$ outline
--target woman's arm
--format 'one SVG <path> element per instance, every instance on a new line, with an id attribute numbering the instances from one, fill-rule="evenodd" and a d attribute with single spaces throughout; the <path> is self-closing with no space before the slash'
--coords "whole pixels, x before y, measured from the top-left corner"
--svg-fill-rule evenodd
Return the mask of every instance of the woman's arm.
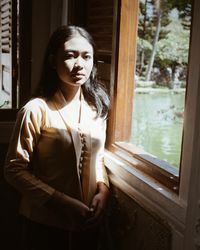
<path id="1" fill-rule="evenodd" d="M 30 101 L 19 111 L 13 132 L 10 142 L 8 151 L 7 156 L 5 161 L 4 174 L 6 180 L 12 185 L 21 193 L 29 199 L 30 203 L 37 207 L 40 206 L 48 200 L 54 193 L 55 189 L 51 187 L 32 174 L 30 166 L 31 164 L 34 149 L 40 137 L 41 129 L 44 123 L 45 115 L 44 108 L 39 101 Z"/>
<path id="2" fill-rule="evenodd" d="M 4 175 L 7 181 L 16 188 L 19 192 L 25 196 L 34 207 L 46 206 L 46 207 L 54 212 L 61 220 L 65 219 L 67 221 L 69 228 L 76 230 L 80 230 L 83 226 L 90 213 L 89 207 L 80 201 L 64 194 L 56 190 L 52 187 L 33 174 L 31 167 L 34 151 L 40 138 L 42 129 L 45 123 L 45 112 L 44 107 L 38 106 L 34 102 L 27 105 L 19 111 L 12 137 L 10 141 L 9 149 L 7 154 L 4 171 Z"/>
<path id="3" fill-rule="evenodd" d="M 109 181 L 104 162 L 104 151 L 106 135 L 106 120 L 102 120 L 101 133 L 102 131 L 101 142 L 101 146 L 97 154 L 96 166 L 96 176 L 97 188 L 95 196 L 94 196 L 90 205 L 90 209 L 93 213 L 93 217 L 89 219 L 87 224 L 89 228 L 99 224 L 102 220 L 105 214 L 106 209 L 109 197 Z"/>

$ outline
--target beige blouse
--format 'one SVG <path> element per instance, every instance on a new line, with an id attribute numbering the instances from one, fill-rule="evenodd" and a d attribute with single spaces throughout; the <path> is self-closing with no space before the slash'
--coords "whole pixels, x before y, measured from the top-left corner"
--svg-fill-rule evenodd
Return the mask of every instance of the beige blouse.
<path id="1" fill-rule="evenodd" d="M 68 228 L 67 221 L 59 215 L 55 214 L 47 209 L 44 205 L 51 197 L 55 190 L 62 192 L 70 196 L 78 199 L 89 205 L 95 193 L 98 182 L 103 182 L 109 187 L 109 183 L 103 159 L 106 130 L 106 120 L 101 118 L 96 118 L 96 113 L 87 103 L 83 98 L 82 104 L 82 111 L 81 130 L 84 134 L 84 142 L 87 148 L 87 152 L 84 158 L 84 163 L 81 155 L 82 151 L 82 146 L 80 134 L 78 130 L 77 124 L 73 123 L 73 115 L 70 111 L 70 107 L 66 102 L 62 93 L 59 89 L 51 100 L 46 100 L 42 98 L 36 98 L 31 100 L 19 111 L 8 151 L 4 169 L 5 177 L 9 183 L 13 185 L 22 195 L 20 206 L 20 213 L 37 222 L 59 227 L 64 228 Z M 80 163 L 82 164 L 80 172 Z"/>

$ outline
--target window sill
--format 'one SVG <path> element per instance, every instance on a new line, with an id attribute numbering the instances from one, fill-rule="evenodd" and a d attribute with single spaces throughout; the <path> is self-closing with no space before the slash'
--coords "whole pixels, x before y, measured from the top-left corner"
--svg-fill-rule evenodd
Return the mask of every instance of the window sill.
<path id="1" fill-rule="evenodd" d="M 164 220 L 168 221 L 173 227 L 180 232 L 183 233 L 185 229 L 186 203 L 180 199 L 179 195 L 174 192 L 151 177 L 135 167 L 134 166 L 134 161 L 131 165 L 127 162 L 123 161 L 119 156 L 107 150 L 105 152 L 105 164 L 108 170 L 109 176 L 111 183 L 120 189 L 124 192 L 131 198 L 135 200 L 142 206 L 147 209 L 153 214 L 158 216 Z"/>
<path id="2" fill-rule="evenodd" d="M 123 142 L 114 142 L 109 148 L 110 151 L 133 167 L 137 169 L 148 176 L 152 177 L 155 180 L 161 183 L 166 187 L 178 194 L 179 192 L 179 170 L 172 167 L 167 163 L 155 157 L 153 157 L 137 148 L 132 144 L 131 143 Z"/>

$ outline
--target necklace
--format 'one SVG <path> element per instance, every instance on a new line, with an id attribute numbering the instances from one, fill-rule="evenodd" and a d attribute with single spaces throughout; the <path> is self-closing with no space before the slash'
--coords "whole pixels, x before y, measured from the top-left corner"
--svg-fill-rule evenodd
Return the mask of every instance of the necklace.
<path id="1" fill-rule="evenodd" d="M 81 91 L 80 94 L 80 105 L 79 112 L 78 127 L 78 131 L 80 139 L 81 145 L 81 153 L 79 161 L 79 172 L 80 176 L 81 176 L 83 168 L 86 162 L 88 150 L 86 140 L 86 135 L 83 131 L 83 129 L 81 127 L 82 123 L 81 125 L 82 119 L 82 109 L 83 99 L 83 95 Z"/>

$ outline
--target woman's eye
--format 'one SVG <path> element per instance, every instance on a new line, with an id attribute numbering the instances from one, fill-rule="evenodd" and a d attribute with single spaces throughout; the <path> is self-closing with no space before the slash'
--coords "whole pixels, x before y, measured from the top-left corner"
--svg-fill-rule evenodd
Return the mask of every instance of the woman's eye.
<path id="1" fill-rule="evenodd" d="M 87 56 L 87 53 L 84 57 L 85 60 L 89 60 L 93 57 L 92 56 L 88 54 Z"/>
<path id="2" fill-rule="evenodd" d="M 65 57 L 66 59 L 70 59 L 74 58 L 74 54 L 70 53 L 69 54 L 65 54 Z"/>

